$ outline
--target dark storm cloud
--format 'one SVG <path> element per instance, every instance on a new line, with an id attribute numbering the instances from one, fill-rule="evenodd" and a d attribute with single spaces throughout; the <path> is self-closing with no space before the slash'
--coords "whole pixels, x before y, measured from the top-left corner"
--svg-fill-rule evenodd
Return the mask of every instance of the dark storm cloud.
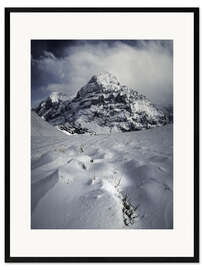
<path id="1" fill-rule="evenodd" d="M 68 41 L 60 40 L 34 40 L 32 43 L 32 104 L 36 104 L 41 99 L 49 95 L 54 91 L 63 92 L 72 98 L 76 93 L 90 78 L 94 74 L 98 71 L 109 71 L 116 75 L 121 83 L 135 88 L 148 97 L 155 103 L 164 104 L 172 103 L 173 91 L 173 42 L 160 40 L 132 40 L 118 41 L 106 40 L 102 41 L 98 40 L 66 40 Z"/>

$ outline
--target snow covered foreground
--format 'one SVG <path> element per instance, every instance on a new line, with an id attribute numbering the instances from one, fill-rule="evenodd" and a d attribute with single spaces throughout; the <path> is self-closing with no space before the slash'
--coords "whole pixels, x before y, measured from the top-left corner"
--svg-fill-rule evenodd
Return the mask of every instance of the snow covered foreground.
<path id="1" fill-rule="evenodd" d="M 121 133 L 109 135 L 78 135 L 68 136 L 48 124 L 32 112 L 32 155 L 31 165 L 32 169 L 31 176 L 31 206 L 32 210 L 31 223 L 31 229 L 173 229 L 173 125 L 135 132 Z"/>

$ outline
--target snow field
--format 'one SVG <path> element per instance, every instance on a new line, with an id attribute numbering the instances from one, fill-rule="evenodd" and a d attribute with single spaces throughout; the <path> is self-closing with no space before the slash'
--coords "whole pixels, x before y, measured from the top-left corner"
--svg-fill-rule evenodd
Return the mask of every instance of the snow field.
<path id="1" fill-rule="evenodd" d="M 36 229 L 149 229 L 173 229 L 173 132 L 172 125 L 165 126 L 138 132 L 120 133 L 109 135 L 99 135 L 93 136 L 85 135 L 65 136 L 58 131 L 58 136 L 32 136 L 32 209 L 31 228 Z"/>

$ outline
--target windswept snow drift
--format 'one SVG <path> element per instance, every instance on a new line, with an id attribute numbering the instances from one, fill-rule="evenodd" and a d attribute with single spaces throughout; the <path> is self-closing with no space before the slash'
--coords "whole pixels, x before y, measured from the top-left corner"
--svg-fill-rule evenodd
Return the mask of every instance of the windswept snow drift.
<path id="1" fill-rule="evenodd" d="M 153 229 L 173 229 L 173 130 L 172 125 L 137 132 L 121 133 L 106 135 L 98 135 L 94 136 L 82 135 L 68 136 L 52 127 L 32 112 L 32 139 L 31 206 L 32 210 L 31 223 L 31 229 Z"/>

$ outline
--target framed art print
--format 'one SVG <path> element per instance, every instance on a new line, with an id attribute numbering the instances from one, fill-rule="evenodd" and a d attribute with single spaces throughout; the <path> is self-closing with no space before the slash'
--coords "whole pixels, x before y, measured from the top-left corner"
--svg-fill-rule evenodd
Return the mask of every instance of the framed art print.
<path id="1" fill-rule="evenodd" d="M 198 262 L 199 256 L 199 97 L 199 8 L 5 8 L 5 99 L 6 175 L 5 179 L 6 213 L 5 227 L 6 231 L 5 250 L 5 262 Z"/>

